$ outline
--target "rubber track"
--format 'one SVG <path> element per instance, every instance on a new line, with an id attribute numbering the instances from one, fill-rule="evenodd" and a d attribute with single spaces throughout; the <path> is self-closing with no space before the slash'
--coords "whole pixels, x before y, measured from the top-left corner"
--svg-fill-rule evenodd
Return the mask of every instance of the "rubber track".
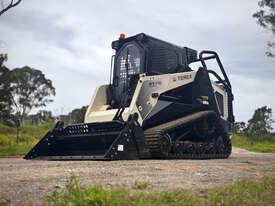
<path id="1" fill-rule="evenodd" d="M 225 153 L 201 153 L 201 151 L 206 151 L 207 146 L 209 149 L 209 144 L 216 145 L 214 142 L 199 142 L 179 143 L 182 149 L 187 144 L 193 144 L 197 149 L 199 144 L 201 144 L 200 151 L 197 150 L 193 151 L 193 153 L 184 153 L 180 152 L 176 153 L 169 153 L 169 155 L 165 157 L 162 154 L 160 150 L 160 143 L 159 138 L 161 134 L 166 133 L 170 133 L 176 130 L 187 126 L 191 126 L 197 121 L 211 116 L 215 117 L 217 113 L 210 111 L 201 111 L 203 112 L 198 112 L 176 120 L 154 127 L 149 129 L 144 132 L 145 136 L 152 158 L 156 158 L 179 159 L 218 159 L 227 158 L 231 153 L 231 143 L 230 139 L 228 135 L 224 130 L 224 129 L 219 121 L 217 121 L 216 126 L 215 133 L 216 137 L 213 137 L 214 141 L 218 136 L 222 136 L 224 144 L 226 151 Z M 220 148 L 215 148 L 216 151 Z"/>

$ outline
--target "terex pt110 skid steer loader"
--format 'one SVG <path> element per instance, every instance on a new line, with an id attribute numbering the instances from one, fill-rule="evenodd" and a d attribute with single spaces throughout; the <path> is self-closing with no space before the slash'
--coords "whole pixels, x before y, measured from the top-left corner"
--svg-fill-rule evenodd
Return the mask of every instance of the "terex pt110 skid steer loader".
<path id="1" fill-rule="evenodd" d="M 34 148 L 26 155 L 24 159 L 47 159 L 51 160 L 66 159 L 82 159 L 107 160 L 153 158 L 181 158 L 198 159 L 227 158 L 231 152 L 231 142 L 227 131 L 234 120 L 232 104 L 233 98 L 230 82 L 216 52 L 210 51 L 201 51 L 198 56 L 196 51 L 186 47 L 180 47 L 141 33 L 125 39 L 123 34 L 117 41 L 112 42 L 112 47 L 116 52 L 112 59 L 110 84 L 97 87 L 85 116 L 85 123 L 72 125 L 64 127 L 63 122 L 58 122 L 52 131 L 48 132 Z M 221 72 L 221 76 L 213 70 L 208 70 L 206 62 L 211 59 L 216 60 Z M 195 62 L 200 62 L 202 66 L 193 71 L 188 65 Z"/>

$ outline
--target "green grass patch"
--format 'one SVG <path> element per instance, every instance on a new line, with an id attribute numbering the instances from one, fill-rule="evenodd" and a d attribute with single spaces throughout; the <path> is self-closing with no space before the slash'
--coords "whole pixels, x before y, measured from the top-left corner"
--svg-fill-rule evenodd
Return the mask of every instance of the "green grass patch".
<path id="1" fill-rule="evenodd" d="M 135 182 L 132 187 L 132 189 L 141 190 L 143 190 L 149 187 L 149 183 L 144 181 L 135 181 Z"/>
<path id="2" fill-rule="evenodd" d="M 256 181 L 246 180 L 242 180 L 227 186 L 211 189 L 203 192 L 199 197 L 186 191 L 168 192 L 150 192 L 147 188 L 144 190 L 116 188 L 111 186 L 106 186 L 106 187 L 98 185 L 90 187 L 81 187 L 74 176 L 64 191 L 59 192 L 55 192 L 47 198 L 46 205 L 59 206 L 71 205 L 78 206 L 155 206 L 209 206 L 234 206 L 238 205 L 247 206 L 254 206 L 258 205 L 269 206 L 274 205 L 275 201 L 275 177 L 270 175 Z"/>
<path id="3" fill-rule="evenodd" d="M 209 190 L 207 196 L 206 205 L 233 206 L 239 205 L 246 206 L 270 206 L 275 205 L 275 177 L 270 176 L 266 176 L 260 180 L 256 181 L 252 181 L 247 179 L 239 181 L 231 185 L 217 188 Z"/>
<path id="4" fill-rule="evenodd" d="M 86 187 L 81 187 L 78 183 L 74 176 L 65 191 L 61 192 L 54 192 L 48 199 L 48 205 L 63 206 L 71 205 L 78 206 L 164 206 L 168 205 L 175 206 L 199 206 L 201 205 L 199 200 L 191 195 L 179 192 L 149 192 L 132 189 L 115 188 L 111 186 L 106 187 L 100 186 Z"/>
<path id="5" fill-rule="evenodd" d="M 10 156 L 23 155 L 27 153 L 46 133 L 49 130 L 53 127 L 53 123 L 49 122 L 41 125 L 36 126 L 34 125 L 28 125 L 24 126 L 19 129 L 19 138 L 17 141 L 16 134 L 16 128 L 3 125 L 0 124 L 0 156 Z"/>
<path id="6" fill-rule="evenodd" d="M 256 140 L 252 138 L 239 134 L 233 134 L 232 141 L 233 146 L 249 150 L 251 151 L 269 153 L 275 153 L 275 138 L 274 134 L 269 140 Z"/>

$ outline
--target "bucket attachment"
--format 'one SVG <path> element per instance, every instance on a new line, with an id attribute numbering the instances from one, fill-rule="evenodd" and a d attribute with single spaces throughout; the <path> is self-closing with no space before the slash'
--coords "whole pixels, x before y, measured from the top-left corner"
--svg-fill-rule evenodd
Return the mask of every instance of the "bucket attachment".
<path id="1" fill-rule="evenodd" d="M 64 128 L 62 122 L 58 122 L 52 131 L 48 132 L 26 155 L 23 159 L 33 159 L 56 160 L 107 160 L 130 159 L 137 159 L 141 157 L 143 152 L 145 143 L 142 129 L 136 125 L 131 125 L 127 122 L 115 121 L 108 121 L 110 122 L 91 123 L 70 125 Z"/>

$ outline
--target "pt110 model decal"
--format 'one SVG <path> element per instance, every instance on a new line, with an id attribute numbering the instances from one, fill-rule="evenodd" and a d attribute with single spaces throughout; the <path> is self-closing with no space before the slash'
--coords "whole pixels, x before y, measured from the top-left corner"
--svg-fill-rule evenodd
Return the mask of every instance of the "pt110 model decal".
<path id="1" fill-rule="evenodd" d="M 158 80 L 160 81 L 150 81 L 149 83 L 149 87 L 156 87 L 161 85 L 162 83 L 162 81 Z"/>

